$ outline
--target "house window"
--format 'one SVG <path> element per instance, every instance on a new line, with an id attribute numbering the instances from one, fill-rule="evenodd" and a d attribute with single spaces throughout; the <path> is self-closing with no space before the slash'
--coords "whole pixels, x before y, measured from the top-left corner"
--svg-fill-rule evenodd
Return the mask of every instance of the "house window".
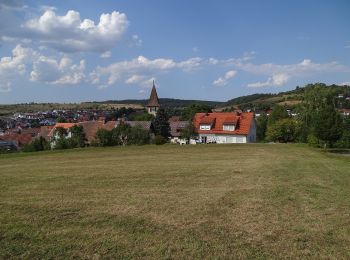
<path id="1" fill-rule="evenodd" d="M 209 125 L 200 125 L 200 130 L 210 130 L 211 128 L 211 126 Z"/>
<path id="2" fill-rule="evenodd" d="M 223 130 L 226 131 L 234 131 L 235 130 L 235 126 L 233 125 L 225 125 L 224 123 L 223 128 Z"/>

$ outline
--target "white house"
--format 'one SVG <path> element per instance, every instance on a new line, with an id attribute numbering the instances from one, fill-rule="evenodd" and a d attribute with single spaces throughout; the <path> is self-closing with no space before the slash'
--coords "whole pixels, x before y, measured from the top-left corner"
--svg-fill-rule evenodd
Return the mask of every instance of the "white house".
<path id="1" fill-rule="evenodd" d="M 256 141 L 256 124 L 253 112 L 244 112 L 240 113 L 234 112 L 217 112 L 213 113 L 197 113 L 194 118 L 194 125 L 199 137 L 200 141 L 203 143 L 250 143 Z"/>

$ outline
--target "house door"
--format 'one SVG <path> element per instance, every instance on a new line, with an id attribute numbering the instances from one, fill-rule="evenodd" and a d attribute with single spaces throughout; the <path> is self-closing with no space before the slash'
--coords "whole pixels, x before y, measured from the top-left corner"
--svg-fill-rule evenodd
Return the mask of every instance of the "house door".
<path id="1" fill-rule="evenodd" d="M 201 139 L 201 143 L 207 143 L 207 136 L 202 136 Z"/>

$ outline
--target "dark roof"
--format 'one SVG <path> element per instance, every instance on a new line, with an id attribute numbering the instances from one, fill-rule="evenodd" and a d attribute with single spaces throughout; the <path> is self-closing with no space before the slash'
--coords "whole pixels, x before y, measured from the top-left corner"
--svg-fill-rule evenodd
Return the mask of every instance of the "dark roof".
<path id="1" fill-rule="evenodd" d="M 130 125 L 132 127 L 136 127 L 136 126 L 140 127 L 145 130 L 150 131 L 151 129 L 151 123 L 152 125 L 151 121 L 123 121 L 123 123 Z M 117 121 L 116 125 L 119 125 L 120 123 L 120 121 Z"/>
<path id="2" fill-rule="evenodd" d="M 149 107 L 160 107 L 159 101 L 156 89 L 154 84 L 153 82 L 153 86 L 151 92 L 150 98 L 147 105 Z"/>
<path id="3" fill-rule="evenodd" d="M 181 131 L 185 129 L 188 126 L 189 122 L 187 121 L 171 121 L 169 122 L 170 128 L 170 133 L 171 137 L 179 137 L 181 135 Z"/>

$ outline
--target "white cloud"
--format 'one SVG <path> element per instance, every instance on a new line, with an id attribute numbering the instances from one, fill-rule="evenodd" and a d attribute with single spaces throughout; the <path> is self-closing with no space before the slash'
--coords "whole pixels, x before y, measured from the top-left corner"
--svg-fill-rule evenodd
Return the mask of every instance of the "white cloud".
<path id="1" fill-rule="evenodd" d="M 283 85 L 288 82 L 289 76 L 286 74 L 276 74 L 271 77 L 268 78 L 267 81 L 263 82 L 259 82 L 253 83 L 248 84 L 248 87 L 256 88 L 263 87 L 274 86 L 278 87 Z"/>
<path id="2" fill-rule="evenodd" d="M 105 67 L 98 67 L 90 73 L 90 82 L 93 84 L 101 84 L 101 82 L 107 82 L 102 84 L 112 85 L 116 83 L 120 80 L 124 80 L 125 84 L 141 84 L 142 80 L 147 77 L 151 74 L 165 72 L 175 69 L 180 69 L 187 72 L 199 67 L 203 64 L 203 60 L 199 58 L 193 58 L 186 60 L 178 62 L 171 59 L 160 58 L 158 59 L 149 59 L 143 56 L 140 56 L 136 58 L 128 61 L 122 61 L 111 64 Z"/>
<path id="3" fill-rule="evenodd" d="M 229 79 L 233 78 L 237 73 L 237 71 L 233 70 L 229 70 L 231 71 L 226 72 L 224 76 L 223 77 L 219 77 L 219 78 L 213 81 L 213 85 L 216 86 L 223 86 L 227 85 Z"/>
<path id="4" fill-rule="evenodd" d="M 139 37 L 137 34 L 134 34 L 132 37 L 133 41 L 136 46 L 141 46 L 143 42 Z"/>
<path id="5" fill-rule="evenodd" d="M 85 77 L 84 71 L 85 69 L 85 61 L 81 60 L 79 64 L 73 64 L 72 60 L 64 56 L 60 61 L 50 58 L 43 56 L 41 56 L 38 60 L 34 62 L 32 71 L 30 74 L 30 79 L 33 81 L 37 81 L 51 84 L 55 84 L 74 85 L 80 83 Z"/>
<path id="6" fill-rule="evenodd" d="M 103 53 L 99 56 L 102 58 L 110 58 L 112 54 L 111 51 L 107 51 Z"/>
<path id="7" fill-rule="evenodd" d="M 142 82 L 145 78 L 145 76 L 135 75 L 133 75 L 126 80 L 125 81 L 126 84 L 136 84 Z"/>
<path id="8" fill-rule="evenodd" d="M 27 71 L 27 67 L 30 66 L 33 61 L 37 56 L 38 58 L 38 53 L 29 48 L 25 48 L 18 44 L 12 51 L 12 57 L 2 57 L 0 60 L 0 92 L 7 92 L 11 91 L 11 82 L 19 76 L 24 76 Z"/>
<path id="9" fill-rule="evenodd" d="M 346 82 L 343 82 L 338 85 L 345 86 L 350 86 L 350 81 Z"/>
<path id="10" fill-rule="evenodd" d="M 125 14 L 114 11 L 109 14 L 102 13 L 98 24 L 95 24 L 93 20 L 87 19 L 81 20 L 79 11 L 69 10 L 65 15 L 61 16 L 57 15 L 53 9 L 49 8 L 39 18 L 35 18 L 28 21 L 22 26 L 25 31 L 26 37 L 39 40 L 42 45 L 50 46 L 64 52 L 81 52 L 85 51 L 98 52 L 104 52 L 110 50 L 122 36 L 125 32 L 129 23 Z"/>
<path id="11" fill-rule="evenodd" d="M 219 63 L 219 60 L 218 60 L 214 58 L 209 58 L 208 63 L 212 65 L 215 65 Z"/>

